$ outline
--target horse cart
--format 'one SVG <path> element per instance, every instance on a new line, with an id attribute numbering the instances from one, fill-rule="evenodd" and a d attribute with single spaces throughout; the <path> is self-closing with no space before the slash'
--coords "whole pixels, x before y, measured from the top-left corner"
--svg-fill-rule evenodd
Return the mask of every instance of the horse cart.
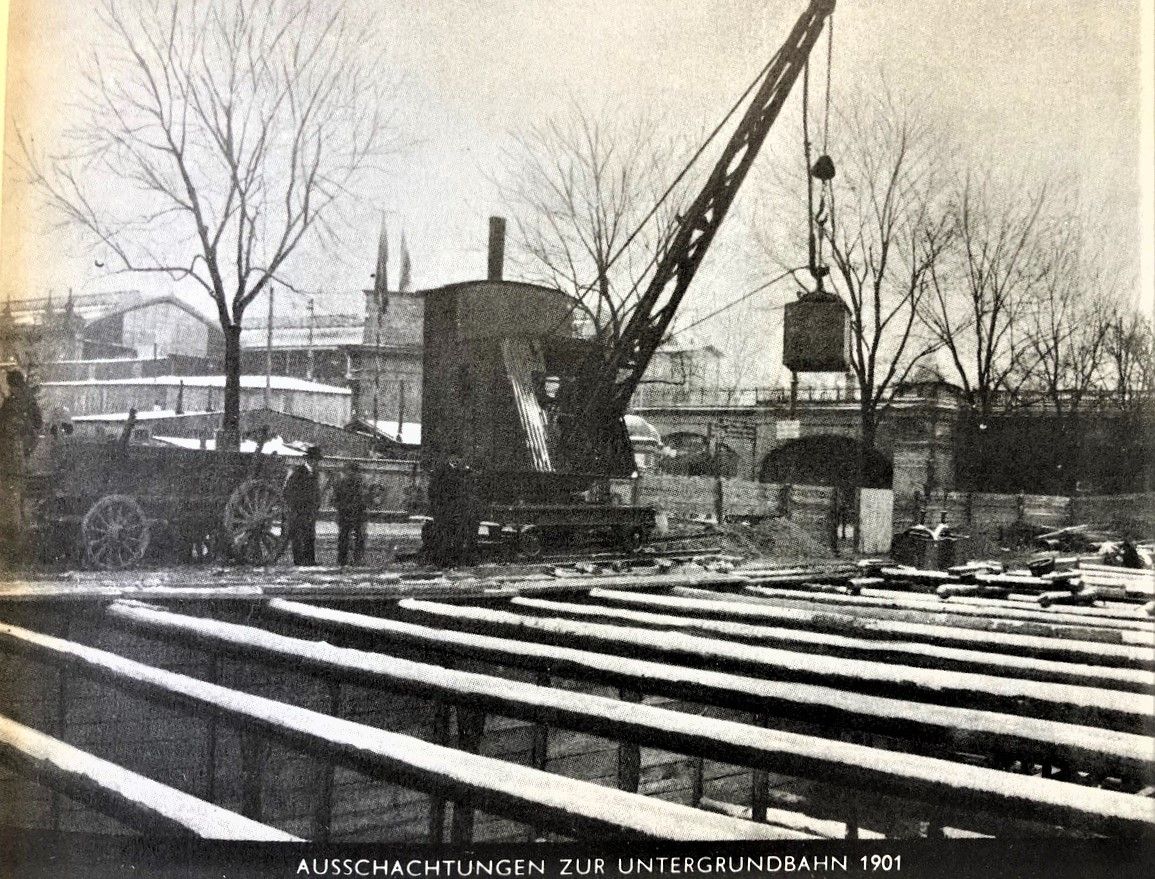
<path id="1" fill-rule="evenodd" d="M 134 566 L 148 558 L 165 563 L 217 560 L 257 565 L 272 564 L 284 550 L 286 505 L 280 489 L 286 469 L 282 460 L 269 455 L 111 442 L 70 441 L 43 441 L 30 460 L 27 470 L 25 504 L 31 537 L 42 559 L 79 563 L 96 569 L 119 570 Z"/>

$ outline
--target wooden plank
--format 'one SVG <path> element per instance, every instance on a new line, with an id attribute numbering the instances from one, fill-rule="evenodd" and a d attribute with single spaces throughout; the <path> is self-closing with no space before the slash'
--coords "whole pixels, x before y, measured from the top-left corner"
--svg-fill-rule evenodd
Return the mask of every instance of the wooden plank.
<path id="1" fill-rule="evenodd" d="M 120 618 L 151 626 L 157 635 L 171 638 L 196 634 L 204 646 L 218 650 L 239 649 L 246 655 L 361 682 L 422 692 L 430 696 L 475 706 L 474 716 L 487 711 L 530 720 L 549 719 L 554 724 L 669 751 L 790 774 L 802 774 L 862 790 L 889 792 L 941 805 L 966 804 L 1021 816 L 1024 806 L 1003 802 L 1005 773 L 795 734 L 776 732 L 637 703 L 638 691 L 624 689 L 626 701 L 555 690 L 547 687 L 429 665 L 332 645 L 286 637 L 250 627 L 194 618 L 149 608 L 115 607 L 109 610 Z M 632 779 L 635 790 L 642 761 L 639 754 Z M 767 722 L 765 715 L 759 715 L 759 726 Z M 941 783 L 924 787 L 934 777 Z M 1037 805 L 1025 808 L 1032 815 Z"/>
<path id="2" fill-rule="evenodd" d="M 739 588 L 751 582 L 750 578 L 735 574 L 705 573 L 653 573 L 555 577 L 522 572 L 448 578 L 439 574 L 419 579 L 404 579 L 394 574 L 368 574 L 354 578 L 337 568 L 287 574 L 272 572 L 256 584 L 248 574 L 198 572 L 186 568 L 177 576 L 156 573 L 136 574 L 140 581 L 132 583 L 133 572 L 118 572 L 116 581 L 82 572 L 67 581 L 27 579 L 0 583 L 0 602 L 63 603 L 122 600 L 252 601 L 276 597 L 321 600 L 397 599 L 411 596 L 436 597 L 445 600 L 468 600 L 480 597 L 496 597 L 537 592 L 573 592 L 587 589 L 591 583 L 617 589 L 660 589 L 697 585 Z"/>
<path id="3" fill-rule="evenodd" d="M 249 732 L 259 732 L 315 756 L 326 758 L 372 776 L 429 793 L 439 793 L 452 800 L 467 800 L 485 811 L 526 823 L 536 823 L 565 835 L 688 840 L 769 839 L 790 838 L 774 830 L 731 819 L 707 820 L 714 817 L 693 809 L 546 773 L 538 770 L 472 754 L 227 688 L 156 668 L 110 653 L 0 622 L 0 648 L 21 653 L 58 666 L 67 666 L 92 678 L 197 713 L 214 713 Z"/>
<path id="4" fill-rule="evenodd" d="M 428 841 L 432 844 L 439 844 L 443 841 L 445 818 L 447 805 L 444 797 L 434 795 L 429 798 L 428 825 Z M 436 700 L 433 707 L 433 741 L 438 744 L 448 745 L 450 741 L 450 734 L 449 730 L 451 706 L 443 700 Z"/>
<path id="5" fill-rule="evenodd" d="M 615 602 L 694 612 L 750 621 L 772 622 L 782 626 L 864 637 L 918 641 L 962 648 L 971 648 L 1059 661 L 1078 662 L 1119 668 L 1155 669 L 1155 653 L 1144 633 L 1106 632 L 1115 643 L 1018 634 L 1013 629 L 1030 624 L 1000 621 L 1000 631 L 979 631 L 961 627 L 949 619 L 930 623 L 867 619 L 844 612 L 781 606 L 777 599 L 772 603 L 756 600 L 760 593 L 752 586 L 749 596 L 722 601 L 687 596 L 681 592 L 670 595 L 643 595 L 637 602 L 624 597 L 635 593 L 598 591 L 599 600 L 608 601 L 611 593 Z M 1136 636 L 1131 643 L 1125 643 L 1130 635 Z"/>
<path id="6" fill-rule="evenodd" d="M 801 593 L 797 591 L 751 587 L 739 595 L 730 592 L 684 587 L 670 591 L 672 595 L 721 603 L 736 601 L 765 606 L 810 611 L 833 606 L 836 612 L 853 613 L 858 619 L 872 619 L 940 626 L 982 632 L 1003 632 L 1047 638 L 1060 638 L 1108 644 L 1130 643 L 1142 646 L 1151 642 L 1151 634 L 1138 627 L 1131 631 L 1131 627 L 1070 625 L 1060 621 L 1050 622 L 1040 620 L 996 617 L 975 608 L 964 608 L 960 599 L 911 602 L 899 602 L 889 597 L 879 597 L 870 590 L 859 596 Z M 1050 614 L 1054 612 L 1040 609 L 1036 607 L 1038 614 Z"/>
<path id="7" fill-rule="evenodd" d="M 479 753 L 486 722 L 486 712 L 460 707 L 456 711 L 457 735 L 457 749 L 469 754 Z M 450 842 L 457 845 L 467 845 L 473 842 L 475 812 L 469 800 L 458 800 L 454 802 L 450 833 Z"/>
<path id="8" fill-rule="evenodd" d="M 838 594 L 808 590 L 750 587 L 741 594 L 741 601 L 750 601 L 755 596 L 774 599 L 778 606 L 805 608 L 817 606 L 834 606 L 882 619 L 945 625 L 984 631 L 1008 631 L 1045 637 L 1056 637 L 1110 643 L 1123 643 L 1121 632 L 1128 630 L 1144 632 L 1153 627 L 1137 613 L 1126 617 L 1087 617 L 1085 612 L 1099 608 L 1081 608 L 1077 615 L 1058 609 L 1043 609 L 1038 607 L 1033 596 L 1026 597 L 1034 604 L 1028 609 L 1012 595 L 1005 599 L 954 597 L 944 600 L 936 596 L 899 593 L 889 590 L 864 589 L 859 595 Z M 735 593 L 684 587 L 673 590 L 673 594 L 722 601 L 737 600 Z"/>
<path id="9" fill-rule="evenodd" d="M 318 762 L 316 766 L 316 798 L 312 815 L 313 837 L 317 842 L 325 842 L 329 840 L 333 812 L 334 768 L 329 762 Z M 341 686 L 339 680 L 331 679 L 327 685 L 328 712 L 335 717 L 341 716 Z"/>
<path id="10" fill-rule="evenodd" d="M 1151 734 L 1155 729 L 1155 698 L 1143 694 L 997 677 L 966 672 L 934 670 L 818 655 L 744 644 L 672 631 L 657 632 L 625 626 L 536 617 L 505 611 L 406 599 L 398 607 L 417 616 L 483 634 L 505 634 L 567 646 L 592 647 L 613 655 L 637 656 L 679 665 L 704 666 L 779 681 L 797 681 L 922 702 L 945 704 L 1080 723 L 1127 732 Z"/>
<path id="11" fill-rule="evenodd" d="M 639 745 L 636 741 L 624 740 L 618 743 L 617 754 L 617 785 L 619 789 L 633 791 L 638 790 L 642 765 Z M 642 702 L 642 692 L 629 688 L 621 688 L 619 696 L 622 701 L 635 704 Z"/>
<path id="12" fill-rule="evenodd" d="M 939 746 L 971 753 L 1051 753 L 1082 769 L 1146 778 L 1155 770 L 1149 737 L 1040 719 L 926 703 L 916 703 L 799 683 L 785 683 L 699 668 L 673 667 L 662 663 L 526 641 L 460 632 L 276 599 L 268 605 L 271 612 L 326 632 L 364 638 L 383 651 L 412 648 L 458 657 L 481 659 L 512 667 L 552 670 L 555 676 L 613 686 L 644 687 L 648 693 L 749 712 L 763 710 L 773 717 L 795 719 L 836 730 L 857 729 L 885 734 L 930 747 Z"/>
<path id="13" fill-rule="evenodd" d="M 242 814 L 254 820 L 260 820 L 262 815 L 264 770 L 267 753 L 267 742 L 254 732 L 242 731 L 240 747 L 240 768 L 242 799 Z"/>
<path id="14" fill-rule="evenodd" d="M 297 837 L 252 820 L 123 768 L 0 715 L 0 761 L 61 793 L 150 835 L 195 837 L 224 840 L 299 841 Z"/>
<path id="15" fill-rule="evenodd" d="M 674 628 L 732 640 L 779 646 L 791 650 L 921 667 L 965 671 L 1031 680 L 1148 693 L 1155 691 L 1155 673 L 1130 669 L 1112 669 L 1083 664 L 1064 663 L 925 644 L 852 638 L 844 636 L 713 619 L 633 610 L 596 604 L 581 604 L 542 599 L 516 598 L 510 602 L 514 607 L 545 611 L 557 616 L 606 620 L 619 624 L 665 629 Z"/>
<path id="16" fill-rule="evenodd" d="M 954 597 L 945 602 L 931 598 L 879 588 L 865 587 L 859 594 L 859 598 L 879 600 L 900 607 L 908 603 L 916 607 L 936 608 L 945 612 L 995 618 L 1001 617 L 1032 620 L 1040 622 L 1088 627 L 1151 629 L 1154 623 L 1135 605 L 1122 605 L 1115 603 L 1103 603 L 1073 611 L 1058 609 L 1042 609 L 1024 606 L 1025 601 L 1034 603 L 1035 596 L 1012 594 L 1005 599 L 978 597 Z"/>

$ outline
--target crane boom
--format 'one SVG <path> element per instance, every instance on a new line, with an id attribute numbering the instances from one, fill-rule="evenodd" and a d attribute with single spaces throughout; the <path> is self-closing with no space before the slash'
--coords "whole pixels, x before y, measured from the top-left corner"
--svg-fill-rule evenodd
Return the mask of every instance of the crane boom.
<path id="1" fill-rule="evenodd" d="M 604 356 L 591 361 L 577 389 L 566 445 L 569 459 L 583 470 L 601 470 L 616 454 L 610 450 L 620 444 L 620 420 L 628 409 L 631 398 L 662 339 L 735 196 L 801 71 L 835 4 L 835 0 L 811 0 L 767 68 L 751 102 L 704 185 L 687 211 L 679 219 L 677 228 L 619 339 Z"/>

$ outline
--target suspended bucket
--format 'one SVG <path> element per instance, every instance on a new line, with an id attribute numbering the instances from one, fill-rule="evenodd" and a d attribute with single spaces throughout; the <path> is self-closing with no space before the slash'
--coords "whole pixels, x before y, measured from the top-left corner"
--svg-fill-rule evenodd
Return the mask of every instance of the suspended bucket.
<path id="1" fill-rule="evenodd" d="M 849 312 L 842 300 L 836 295 L 823 291 L 812 291 L 785 306 L 784 327 L 783 364 L 793 372 L 846 372 L 849 368 L 850 339 Z"/>

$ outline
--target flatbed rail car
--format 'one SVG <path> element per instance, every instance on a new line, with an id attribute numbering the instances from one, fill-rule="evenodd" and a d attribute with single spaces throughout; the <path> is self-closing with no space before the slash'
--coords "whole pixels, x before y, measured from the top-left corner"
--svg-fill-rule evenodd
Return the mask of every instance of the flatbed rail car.
<path id="1" fill-rule="evenodd" d="M 165 562 L 219 559 L 262 565 L 274 562 L 284 549 L 286 505 L 281 491 L 286 467 L 280 460 L 265 454 L 189 449 L 115 442 L 90 442 L 45 438 L 30 460 L 26 480 L 26 508 L 30 542 L 45 559 L 69 559 L 97 569 L 121 570 L 143 562 L 150 554 Z"/>

